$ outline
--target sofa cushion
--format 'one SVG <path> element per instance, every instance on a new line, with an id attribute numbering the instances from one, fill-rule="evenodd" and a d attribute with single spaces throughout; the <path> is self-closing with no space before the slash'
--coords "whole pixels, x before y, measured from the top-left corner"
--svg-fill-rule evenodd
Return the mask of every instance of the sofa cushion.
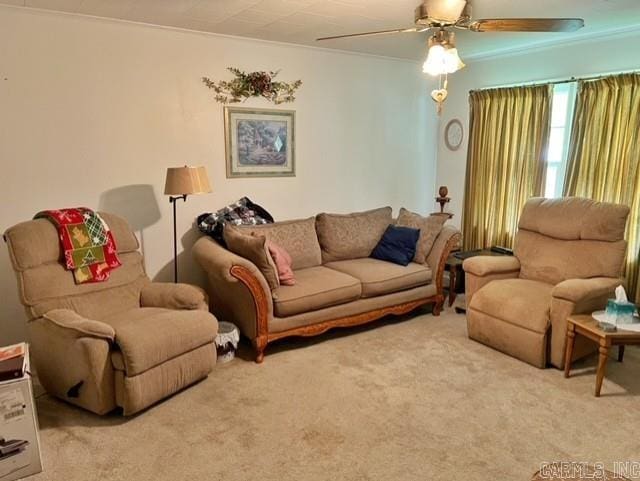
<path id="1" fill-rule="evenodd" d="M 230 251 L 252 262 L 260 271 L 264 276 L 271 290 L 275 289 L 280 285 L 277 268 L 268 249 L 265 236 L 261 235 L 253 235 L 243 232 L 232 226 L 227 226 L 224 230 L 223 234 L 225 243 Z"/>
<path id="2" fill-rule="evenodd" d="M 359 280 L 350 276 L 322 266 L 318 266 L 295 271 L 296 284 L 292 286 L 280 286 L 274 293 L 273 299 L 275 315 L 279 317 L 284 317 L 315 310 L 352 301 L 358 299 L 361 294 L 361 286 Z"/>
<path id="3" fill-rule="evenodd" d="M 137 308 L 114 314 L 102 319 L 104 323 L 111 325 L 115 331 L 115 343 L 119 346 L 127 376 L 134 376 L 162 363 L 206 344 L 213 342 L 217 333 L 217 321 L 209 312 L 201 310 L 173 310 L 158 308 Z"/>
<path id="4" fill-rule="evenodd" d="M 362 297 L 372 297 L 409 289 L 430 283 L 432 278 L 432 271 L 425 265 L 413 263 L 403 266 L 370 258 L 348 260 L 325 263 L 325 267 L 347 274 L 359 280 L 362 285 Z"/>
<path id="5" fill-rule="evenodd" d="M 389 225 L 378 243 L 371 254 L 372 258 L 393 263 L 404 266 L 408 265 L 413 259 L 415 255 L 417 242 L 420 235 L 420 230 L 401 226 Z"/>
<path id="6" fill-rule="evenodd" d="M 241 231 L 265 236 L 270 241 L 274 242 L 285 249 L 292 258 L 292 266 L 294 270 L 322 265 L 321 251 L 316 232 L 315 217 L 305 219 L 279 222 L 271 224 L 244 226 L 237 226 L 236 228 Z"/>
<path id="7" fill-rule="evenodd" d="M 396 225 L 420 229 L 420 236 L 417 244 L 414 258 L 414 262 L 422 264 L 426 262 L 427 257 L 432 249 L 436 239 L 447 219 L 445 216 L 431 215 L 424 217 L 416 213 L 411 212 L 404 208 L 401 208 L 399 214 Z"/>
<path id="8" fill-rule="evenodd" d="M 552 285 L 538 281 L 515 278 L 491 281 L 475 293 L 471 301 L 469 308 L 518 326 L 539 333 L 545 333 L 550 325 L 550 314 Z"/>
<path id="9" fill-rule="evenodd" d="M 323 213 L 316 216 L 316 227 L 322 252 L 322 259 L 324 263 L 333 261 L 369 257 L 371 253 L 381 238 L 387 226 L 393 223 L 391 206 L 368 211 L 349 214 L 335 214 Z"/>
<path id="10" fill-rule="evenodd" d="M 346 303 L 314 311 L 302 313 L 284 318 L 276 317 L 269 322 L 269 333 L 276 333 L 305 326 L 309 326 L 347 317 L 352 318 L 375 311 L 388 310 L 398 305 L 422 301 L 427 302 L 436 295 L 436 287 L 433 283 L 411 289 L 376 297 L 362 298 Z"/>

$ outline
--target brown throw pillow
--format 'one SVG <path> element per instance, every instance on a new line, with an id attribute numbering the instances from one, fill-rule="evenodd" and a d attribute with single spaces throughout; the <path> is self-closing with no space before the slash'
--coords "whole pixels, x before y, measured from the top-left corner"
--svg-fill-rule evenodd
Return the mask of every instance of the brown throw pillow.
<path id="1" fill-rule="evenodd" d="M 241 234 L 237 228 L 227 225 L 224 229 L 223 237 L 228 249 L 232 252 L 252 262 L 263 274 L 271 290 L 277 289 L 280 285 L 276 266 L 270 254 L 266 245 L 266 238 L 263 236 Z"/>
<path id="2" fill-rule="evenodd" d="M 433 246 L 438 235 L 447 219 L 446 217 L 433 215 L 425 217 L 401 207 L 396 225 L 420 229 L 420 236 L 416 248 L 416 253 L 414 257 L 414 263 L 424 264 Z"/>

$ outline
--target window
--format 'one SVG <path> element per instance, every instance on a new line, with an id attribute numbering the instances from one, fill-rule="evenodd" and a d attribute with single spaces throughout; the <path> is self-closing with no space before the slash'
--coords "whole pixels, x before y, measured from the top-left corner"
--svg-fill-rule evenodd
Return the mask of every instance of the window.
<path id="1" fill-rule="evenodd" d="M 544 196 L 548 198 L 561 197 L 563 192 L 563 188 L 571 131 L 571 126 L 576 93 L 576 82 L 554 84 L 553 93 L 551 123 L 549 142 L 547 154 L 547 170 Z"/>

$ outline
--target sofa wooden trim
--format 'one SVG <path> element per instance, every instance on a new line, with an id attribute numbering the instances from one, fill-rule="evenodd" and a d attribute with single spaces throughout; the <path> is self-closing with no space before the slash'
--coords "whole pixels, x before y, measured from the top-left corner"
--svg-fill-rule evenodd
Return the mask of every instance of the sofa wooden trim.
<path id="1" fill-rule="evenodd" d="M 256 363 L 262 363 L 267 345 L 276 340 L 288 337 L 297 336 L 309 337 L 321 334 L 333 328 L 340 327 L 350 327 L 365 324 L 389 315 L 402 315 L 428 304 L 433 304 L 433 316 L 440 316 L 444 302 L 443 283 L 443 275 L 446 261 L 452 251 L 460 242 L 460 234 L 454 234 L 448 240 L 441 255 L 435 274 L 436 294 L 426 298 L 382 308 L 350 316 L 342 317 L 274 333 L 269 333 L 268 324 L 268 301 L 267 296 L 260 282 L 256 277 L 247 267 L 239 265 L 232 265 L 229 271 L 230 275 L 242 282 L 250 292 L 254 302 L 256 324 L 256 337 L 252 341 L 256 355 L 255 359 Z"/>

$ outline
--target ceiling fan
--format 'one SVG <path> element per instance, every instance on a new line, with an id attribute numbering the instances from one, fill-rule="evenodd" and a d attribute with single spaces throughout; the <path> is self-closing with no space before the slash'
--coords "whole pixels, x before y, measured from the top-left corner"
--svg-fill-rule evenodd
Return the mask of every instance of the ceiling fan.
<path id="1" fill-rule="evenodd" d="M 424 32 L 434 28 L 441 29 L 452 27 L 480 32 L 572 32 L 584 27 L 584 20 L 579 18 L 513 18 L 472 20 L 471 15 L 471 0 L 424 0 L 415 10 L 415 26 L 413 27 L 342 35 L 318 38 L 318 41 L 355 37 L 401 33 Z"/>
<path id="2" fill-rule="evenodd" d="M 428 53 L 423 68 L 423 72 L 436 76 L 443 76 L 456 71 L 465 66 L 459 57 L 455 44 L 455 35 L 453 29 L 463 29 L 475 32 L 572 32 L 584 27 L 584 20 L 580 18 L 530 18 L 472 19 L 470 0 L 424 0 L 415 10 L 415 26 L 413 27 L 350 34 L 318 38 L 317 41 L 323 41 L 348 38 L 403 33 L 418 33 L 436 30 L 428 39 Z M 445 78 L 444 87 L 432 92 L 432 96 L 438 104 L 438 112 L 447 95 Z"/>

